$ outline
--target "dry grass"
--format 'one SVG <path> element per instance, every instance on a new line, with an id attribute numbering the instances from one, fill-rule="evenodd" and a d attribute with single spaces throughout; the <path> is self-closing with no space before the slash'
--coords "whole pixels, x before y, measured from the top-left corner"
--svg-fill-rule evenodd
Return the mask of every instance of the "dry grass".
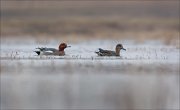
<path id="1" fill-rule="evenodd" d="M 16 38 L 19 36 L 22 38 L 26 38 L 26 36 L 30 36 L 38 41 L 45 39 L 63 39 L 63 41 L 78 42 L 83 40 L 98 39 L 131 39 L 136 40 L 141 42 L 147 40 L 152 39 L 156 40 L 157 39 L 163 40 L 167 44 L 173 44 L 178 38 L 179 29 L 178 10 L 178 1 L 169 2 L 167 1 L 152 1 L 142 2 L 138 1 L 132 2 L 120 2 L 116 1 L 112 2 L 109 1 L 105 2 L 96 1 L 76 2 L 61 2 L 53 1 L 55 2 L 42 1 L 44 2 L 38 1 L 2 1 L 2 9 L 1 36 L 3 37 L 12 36 Z"/>
<path id="2" fill-rule="evenodd" d="M 45 39 L 64 39 L 65 41 L 69 41 L 73 42 L 92 39 L 106 39 L 110 38 L 119 39 L 133 39 L 141 42 L 150 39 L 157 39 L 164 40 L 167 44 L 171 44 L 173 41 L 178 39 L 178 20 L 170 19 L 163 20 L 159 19 L 144 19 L 146 18 L 138 19 L 130 19 L 120 18 L 122 19 L 114 18 L 108 18 L 104 19 L 98 18 L 99 19 L 91 18 L 70 18 L 72 19 L 67 19 L 51 20 L 47 19 L 41 20 L 16 20 L 4 21 L 2 24 L 2 37 L 13 36 L 21 36 L 25 37 L 26 36 L 30 36 L 38 40 Z"/>

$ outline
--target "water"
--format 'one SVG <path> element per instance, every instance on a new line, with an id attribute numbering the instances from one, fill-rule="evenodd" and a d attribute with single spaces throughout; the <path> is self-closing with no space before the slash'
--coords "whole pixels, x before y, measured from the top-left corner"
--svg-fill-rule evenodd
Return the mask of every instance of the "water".
<path id="1" fill-rule="evenodd" d="M 97 48 L 114 49 L 114 47 L 118 41 L 101 41 L 85 42 L 77 44 L 71 44 L 72 48 L 66 48 L 66 56 L 60 56 L 42 57 L 36 56 L 33 50 L 39 46 L 56 47 L 58 43 L 55 41 L 45 45 L 35 43 L 32 41 L 29 43 L 7 45 L 7 42 L 1 44 L 1 108 L 4 109 L 79 109 L 179 109 L 179 50 L 173 46 L 167 46 L 158 42 L 157 45 L 151 45 L 147 43 L 143 44 L 134 44 L 133 42 L 125 41 L 122 42 L 127 51 L 121 51 L 121 57 L 98 57 L 94 52 Z"/>

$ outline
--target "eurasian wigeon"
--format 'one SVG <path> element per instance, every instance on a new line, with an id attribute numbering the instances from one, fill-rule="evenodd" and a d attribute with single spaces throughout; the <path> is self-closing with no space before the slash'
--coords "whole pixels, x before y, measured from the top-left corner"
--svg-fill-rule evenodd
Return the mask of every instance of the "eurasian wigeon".
<path id="1" fill-rule="evenodd" d="M 99 51 L 95 52 L 98 56 L 120 56 L 120 50 L 122 49 L 123 50 L 127 50 L 125 49 L 124 49 L 122 44 L 117 44 L 115 50 L 115 51 L 108 50 L 104 50 L 100 48 L 99 47 Z"/>
<path id="2" fill-rule="evenodd" d="M 64 49 L 68 47 L 72 47 L 71 46 L 67 46 L 67 44 L 66 43 L 62 43 L 59 45 L 59 49 L 51 48 L 42 47 L 40 48 L 35 48 L 40 50 L 36 51 L 33 52 L 35 52 L 39 55 L 49 55 L 60 56 L 64 56 L 65 54 Z"/>

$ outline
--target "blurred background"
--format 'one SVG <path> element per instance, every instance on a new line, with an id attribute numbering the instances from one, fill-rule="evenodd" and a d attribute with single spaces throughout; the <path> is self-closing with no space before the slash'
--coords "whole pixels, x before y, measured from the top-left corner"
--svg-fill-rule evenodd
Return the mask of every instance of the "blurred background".
<path id="1" fill-rule="evenodd" d="M 109 39 L 126 39 L 135 40 L 138 42 L 143 42 L 146 40 L 162 40 L 164 43 L 169 44 L 178 45 L 177 38 L 178 40 L 179 24 L 179 0 L 167 1 L 35 1 L 31 0 L 19 1 L 14 0 L 12 1 L 7 1 L 3 0 L 1 3 L 1 38 L 10 37 L 24 39 L 28 37 L 32 38 L 38 41 L 47 41 L 51 39 L 61 40 L 71 42 L 78 42 L 86 40 Z"/>
<path id="2" fill-rule="evenodd" d="M 1 31 L 0 76 L 1 74 L 0 105 L 1 109 L 81 109 L 113 109 L 128 110 L 132 109 L 141 110 L 147 109 L 156 110 L 180 110 L 179 89 L 180 79 L 179 75 L 180 71 L 180 49 L 179 30 L 180 26 L 179 21 L 180 0 L 130 0 L 124 1 L 112 0 L 85 0 L 87 1 L 79 0 L 16 0 L 1 0 L 1 24 Z M 65 49 L 66 56 L 37 56 L 34 50 L 38 47 L 49 47 L 58 48 L 60 42 L 65 42 L 72 47 Z M 122 43 L 126 51 L 121 51 L 120 57 L 98 57 L 94 52 L 99 48 L 114 50 L 117 43 Z"/>

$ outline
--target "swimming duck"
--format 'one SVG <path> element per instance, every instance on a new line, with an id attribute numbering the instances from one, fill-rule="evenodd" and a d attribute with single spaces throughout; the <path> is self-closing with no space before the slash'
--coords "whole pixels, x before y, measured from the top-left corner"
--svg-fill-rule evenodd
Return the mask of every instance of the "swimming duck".
<path id="1" fill-rule="evenodd" d="M 120 50 L 122 49 L 123 50 L 127 50 L 125 49 L 124 49 L 122 44 L 117 44 L 115 50 L 115 51 L 108 50 L 104 50 L 100 48 L 99 47 L 99 51 L 95 52 L 98 56 L 120 56 Z"/>
<path id="2" fill-rule="evenodd" d="M 42 47 L 40 48 L 39 47 L 35 49 L 40 49 L 38 51 L 33 51 L 37 53 L 37 55 L 51 55 L 60 56 L 64 56 L 65 54 L 64 49 L 68 47 L 72 47 L 71 46 L 67 46 L 67 44 L 66 43 L 62 43 L 59 45 L 59 49 L 51 48 Z"/>

